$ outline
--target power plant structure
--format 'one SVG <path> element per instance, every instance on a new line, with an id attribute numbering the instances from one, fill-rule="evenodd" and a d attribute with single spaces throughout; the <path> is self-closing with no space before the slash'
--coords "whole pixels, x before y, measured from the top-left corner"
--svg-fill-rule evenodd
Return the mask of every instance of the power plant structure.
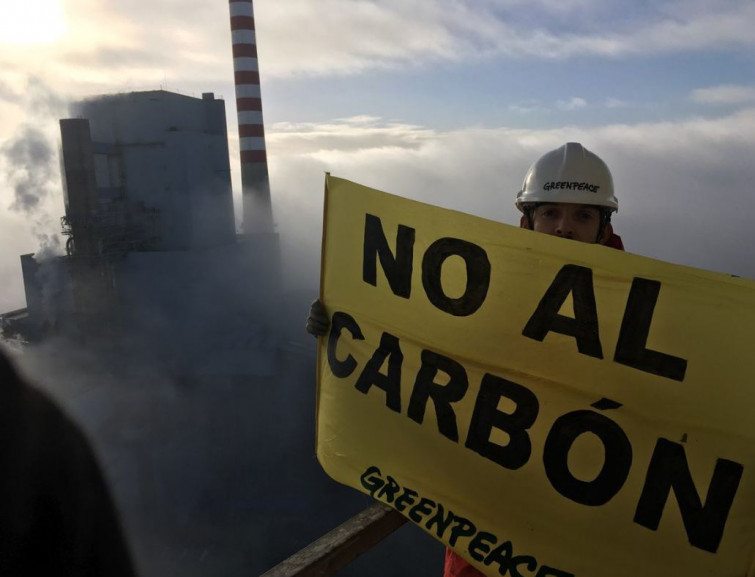
<path id="1" fill-rule="evenodd" d="M 0 329 L 35 343 L 58 342 L 67 357 L 85 353 L 86 373 L 68 375 L 54 370 L 49 388 L 73 391 L 62 402 L 93 438 L 125 522 L 141 575 L 258 575 L 370 504 L 366 497 L 329 479 L 314 458 L 315 408 L 315 341 L 303 331 L 308 300 L 290 300 L 282 285 L 279 239 L 274 226 L 263 120 L 252 0 L 229 0 L 240 152 L 242 191 L 241 232 L 236 232 L 225 102 L 209 91 L 198 98 L 161 90 L 112 94 L 83 100 L 73 106 L 71 117 L 60 120 L 64 216 L 60 219 L 67 254 L 41 264 L 31 255 L 20 256 L 28 307 L 0 318 Z M 387 574 L 441 574 L 444 548 L 415 527 L 407 526 L 339 574 L 344 576 L 381 577 Z"/>
<path id="2" fill-rule="evenodd" d="M 111 331 L 131 330 L 137 325 L 157 332 L 162 325 L 170 328 L 172 342 L 193 334 L 192 326 L 228 326 L 254 314 L 257 325 L 269 321 L 259 309 L 261 302 L 274 303 L 281 293 L 278 239 L 273 231 L 236 235 L 224 101 L 207 92 L 199 99 L 162 90 L 101 96 L 75 104 L 75 118 L 60 120 L 65 213 L 61 220 L 67 255 L 56 264 L 61 272 L 54 297 L 43 298 L 38 266 L 29 254 L 22 257 L 28 316 L 17 323 L 32 340 L 51 332 L 64 331 L 86 339 Z M 195 359 L 195 342 L 181 342 L 180 347 Z"/>

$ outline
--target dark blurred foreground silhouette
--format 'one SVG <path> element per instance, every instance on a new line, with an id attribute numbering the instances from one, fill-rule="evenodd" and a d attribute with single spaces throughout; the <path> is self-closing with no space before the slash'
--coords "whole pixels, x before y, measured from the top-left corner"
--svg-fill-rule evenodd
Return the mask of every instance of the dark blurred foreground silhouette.
<path id="1" fill-rule="evenodd" d="M 134 569 L 117 514 L 100 468 L 88 441 L 74 422 L 46 395 L 24 382 L 2 350 L 0 351 L 0 574 L 16 577 L 46 575 L 89 577 L 132 577 Z"/>

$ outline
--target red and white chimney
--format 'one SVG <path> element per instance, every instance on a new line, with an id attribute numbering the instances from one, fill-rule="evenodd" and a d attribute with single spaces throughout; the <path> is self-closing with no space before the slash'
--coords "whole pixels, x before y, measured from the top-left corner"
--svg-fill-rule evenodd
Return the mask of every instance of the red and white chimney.
<path id="1" fill-rule="evenodd" d="M 229 0 L 237 111 L 241 167 L 243 219 L 243 230 L 245 234 L 266 233 L 273 233 L 273 225 L 268 171 L 262 111 L 259 71 L 252 0 Z"/>

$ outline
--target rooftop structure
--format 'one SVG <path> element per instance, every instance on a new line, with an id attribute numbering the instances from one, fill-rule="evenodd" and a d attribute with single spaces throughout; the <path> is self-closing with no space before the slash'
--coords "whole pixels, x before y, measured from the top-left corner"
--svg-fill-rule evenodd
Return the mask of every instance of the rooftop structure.
<path id="1" fill-rule="evenodd" d="M 110 95 L 84 101 L 75 107 L 75 118 L 61 120 L 62 150 L 65 183 L 66 231 L 74 240 L 73 246 L 69 245 L 69 253 L 89 257 L 114 256 L 132 250 L 186 250 L 230 244 L 235 240 L 235 230 L 224 102 L 209 93 L 198 99 L 164 91 L 150 91 Z"/>

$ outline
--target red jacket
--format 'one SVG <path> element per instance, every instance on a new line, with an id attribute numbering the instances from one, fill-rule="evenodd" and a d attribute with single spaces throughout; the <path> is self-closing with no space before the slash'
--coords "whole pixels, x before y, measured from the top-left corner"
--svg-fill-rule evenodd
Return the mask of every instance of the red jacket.
<path id="1" fill-rule="evenodd" d="M 460 556 L 453 552 L 453 550 L 447 548 L 445 551 L 444 577 L 486 577 L 466 561 Z"/>
<path id="2" fill-rule="evenodd" d="M 613 235 L 609 238 L 605 244 L 605 246 L 623 251 L 624 247 L 620 236 L 615 234 L 611 234 Z"/>
<path id="3" fill-rule="evenodd" d="M 443 577 L 485 577 L 485 576 L 452 550 L 447 548 L 445 554 L 444 572 Z M 611 235 L 605 245 L 623 251 L 624 247 L 621 238 L 615 234 Z"/>

